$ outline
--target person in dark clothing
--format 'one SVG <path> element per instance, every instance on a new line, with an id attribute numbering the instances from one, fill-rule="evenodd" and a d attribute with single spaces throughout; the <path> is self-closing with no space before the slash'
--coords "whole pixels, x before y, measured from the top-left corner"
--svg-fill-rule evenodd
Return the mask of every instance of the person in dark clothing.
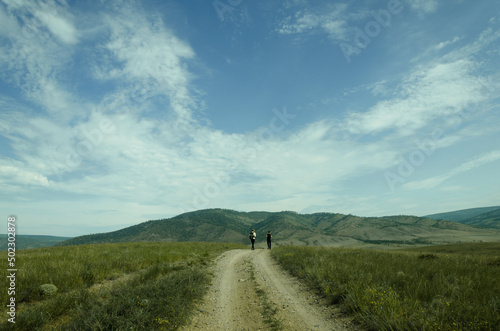
<path id="1" fill-rule="evenodd" d="M 269 230 L 266 236 L 268 249 L 271 249 L 271 240 L 272 236 L 270 232 Z"/>
<path id="2" fill-rule="evenodd" d="M 252 250 L 254 250 L 254 245 L 256 237 L 256 233 L 254 229 L 253 228 L 252 232 L 251 232 L 249 237 L 251 241 L 252 245 Z"/>

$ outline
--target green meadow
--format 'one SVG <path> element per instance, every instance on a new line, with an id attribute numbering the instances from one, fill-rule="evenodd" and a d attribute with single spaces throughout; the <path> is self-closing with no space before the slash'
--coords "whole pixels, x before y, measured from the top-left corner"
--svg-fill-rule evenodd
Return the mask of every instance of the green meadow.
<path id="1" fill-rule="evenodd" d="M 341 304 L 347 313 L 355 316 L 355 320 L 370 330 L 500 330 L 500 243 L 485 243 L 483 244 L 462 244 L 426 247 L 413 249 L 385 251 L 379 250 L 314 247 L 281 246 L 273 249 L 272 254 L 282 266 L 294 275 L 304 280 L 312 287 L 318 290 L 333 303 Z"/>
<path id="2" fill-rule="evenodd" d="M 16 252 L 16 324 L 8 323 L 5 307 L 0 326 L 1 330 L 123 330 L 127 329 L 174 330 L 188 322 L 196 301 L 203 297 L 213 276 L 207 268 L 220 253 L 231 249 L 248 247 L 234 244 L 210 243 L 143 243 L 81 245 L 22 250 Z M 411 249 L 387 250 L 300 246 L 277 246 L 270 253 L 289 272 L 305 281 L 313 289 L 319 291 L 333 304 L 340 304 L 346 313 L 354 316 L 356 321 L 369 330 L 500 330 L 500 243 L 475 243 L 420 247 Z M 51 294 L 43 293 L 39 287 L 44 284 L 54 284 L 58 292 Z M 7 291 L 0 291 L 0 298 L 4 308 L 10 300 Z M 0 283 L 3 289 L 8 288 L 8 278 L 3 278 Z"/>
<path id="3" fill-rule="evenodd" d="M 211 277 L 206 267 L 218 255 L 224 251 L 243 247 L 239 245 L 212 243 L 160 243 L 140 243 L 108 244 L 56 247 L 16 251 L 16 265 L 18 269 L 16 280 L 16 324 L 8 322 L 5 308 L 0 326 L 2 330 L 115 330 L 135 329 L 154 330 L 173 330 L 186 323 L 195 301 L 203 296 Z M 54 284 L 57 288 L 57 292 L 52 294 L 43 293 L 39 287 L 44 284 Z M 6 307 L 10 297 L 6 290 L 0 293 L 1 307 Z M 8 279 L 4 277 L 1 281 L 1 289 L 8 289 Z"/>

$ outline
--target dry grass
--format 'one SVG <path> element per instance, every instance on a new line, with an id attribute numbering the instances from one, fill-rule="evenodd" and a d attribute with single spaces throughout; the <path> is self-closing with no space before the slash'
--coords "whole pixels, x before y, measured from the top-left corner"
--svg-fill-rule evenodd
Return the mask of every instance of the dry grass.
<path id="1" fill-rule="evenodd" d="M 334 303 L 341 303 L 361 323 L 370 329 L 381 330 L 500 330 L 500 284 L 497 279 L 500 272 L 500 243 L 488 243 L 467 245 L 437 246 L 401 251 L 379 251 L 373 250 L 283 246 L 273 250 L 273 256 L 287 269 L 293 274 L 304 279 L 312 286 L 317 288 Z"/>
<path id="2" fill-rule="evenodd" d="M 211 243 L 129 243 L 125 244 L 110 244 L 56 247 L 18 251 L 16 257 L 18 272 L 16 280 L 16 323 L 12 324 L 3 319 L 0 329 L 17 330 L 98 330 L 135 329 L 168 330 L 175 329 L 186 322 L 190 315 L 194 301 L 203 295 L 210 280 L 210 276 L 206 267 L 215 257 L 225 250 L 243 247 L 239 245 Z M 39 286 L 47 283 L 56 285 L 58 290 L 56 295 L 48 297 L 40 293 Z M 4 308 L 8 302 L 7 291 L 1 291 L 0 298 Z M 2 288 L 6 288 L 6 277 L 2 281 Z"/>

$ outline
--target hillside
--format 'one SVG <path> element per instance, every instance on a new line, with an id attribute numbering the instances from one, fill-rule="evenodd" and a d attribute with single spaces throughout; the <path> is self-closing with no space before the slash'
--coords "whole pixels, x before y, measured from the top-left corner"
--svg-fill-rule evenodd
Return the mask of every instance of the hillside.
<path id="1" fill-rule="evenodd" d="M 461 222 L 461 223 L 469 225 L 490 228 L 500 229 L 500 209 L 497 209 L 492 211 L 484 213 L 474 217 L 468 218 L 462 221 Z"/>
<path id="2" fill-rule="evenodd" d="M 261 220 L 267 217 L 269 213 L 242 213 L 229 210 L 209 209 L 182 214 L 172 218 L 148 221 L 143 223 L 112 232 L 87 235 L 76 237 L 59 244 L 62 245 L 74 245 L 96 243 L 137 242 L 148 241 L 156 241 L 179 242 L 187 241 L 200 242 L 219 242 L 246 243 L 247 233 L 251 227 Z"/>
<path id="3" fill-rule="evenodd" d="M 300 214 L 293 212 L 240 212 L 222 209 L 206 209 L 187 213 L 168 219 L 149 221 L 113 232 L 80 236 L 60 243 L 57 245 L 73 245 L 103 243 L 156 241 L 180 242 L 184 241 L 237 243 L 248 244 L 248 234 L 252 228 L 257 229 L 257 243 L 264 243 L 267 230 L 272 232 L 274 244 L 315 245 L 340 246 L 366 244 L 405 244 L 428 243 L 448 243 L 464 241 L 496 241 L 500 231 L 488 229 L 481 229 L 449 221 L 411 216 L 363 217 L 331 213 Z"/>
<path id="4" fill-rule="evenodd" d="M 495 210 L 499 210 L 500 206 L 494 206 L 490 207 L 474 208 L 469 209 L 465 209 L 456 211 L 440 213 L 423 216 L 425 217 L 435 219 L 441 219 L 468 224 L 462 221 L 469 219 L 474 218 L 482 214 L 488 213 Z"/>
<path id="5" fill-rule="evenodd" d="M 63 241 L 70 239 L 70 237 L 63 237 L 40 235 L 16 235 L 16 240 L 15 242 L 16 246 L 16 250 L 24 249 L 39 248 L 53 246 Z M 7 234 L 2 234 L 0 237 L 0 251 L 6 251 L 7 249 L 8 239 Z"/>

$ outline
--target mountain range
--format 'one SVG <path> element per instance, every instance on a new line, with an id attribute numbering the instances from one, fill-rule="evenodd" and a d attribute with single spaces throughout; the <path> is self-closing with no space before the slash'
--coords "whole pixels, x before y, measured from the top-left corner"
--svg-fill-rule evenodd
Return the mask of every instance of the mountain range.
<path id="1" fill-rule="evenodd" d="M 500 241 L 500 230 L 491 228 L 487 229 L 447 220 L 404 215 L 380 217 L 363 217 L 334 213 L 299 214 L 291 211 L 275 212 L 256 211 L 252 212 L 241 212 L 224 209 L 207 209 L 182 214 L 168 219 L 152 220 L 112 232 L 80 236 L 61 242 L 56 245 L 73 245 L 103 243 L 157 241 L 176 241 L 228 242 L 248 244 L 248 234 L 254 228 L 257 233 L 257 243 L 265 246 L 265 234 L 270 230 L 274 244 L 347 246 L 366 244 L 432 244 L 475 241 Z M 491 225 L 498 225 L 492 220 Z"/>
<path id="2" fill-rule="evenodd" d="M 494 206 L 492 207 L 474 208 L 442 213 L 435 214 L 424 216 L 426 217 L 436 219 L 442 219 L 457 222 L 464 224 L 481 227 L 489 228 L 493 228 L 500 229 L 500 206 Z"/>
<path id="3" fill-rule="evenodd" d="M 16 235 L 15 239 L 15 246 L 16 250 L 27 249 L 31 249 L 44 247 L 53 246 L 63 241 L 70 239 L 70 237 L 64 237 L 41 235 Z M 8 251 L 8 234 L 0 234 L 0 251 Z"/>

